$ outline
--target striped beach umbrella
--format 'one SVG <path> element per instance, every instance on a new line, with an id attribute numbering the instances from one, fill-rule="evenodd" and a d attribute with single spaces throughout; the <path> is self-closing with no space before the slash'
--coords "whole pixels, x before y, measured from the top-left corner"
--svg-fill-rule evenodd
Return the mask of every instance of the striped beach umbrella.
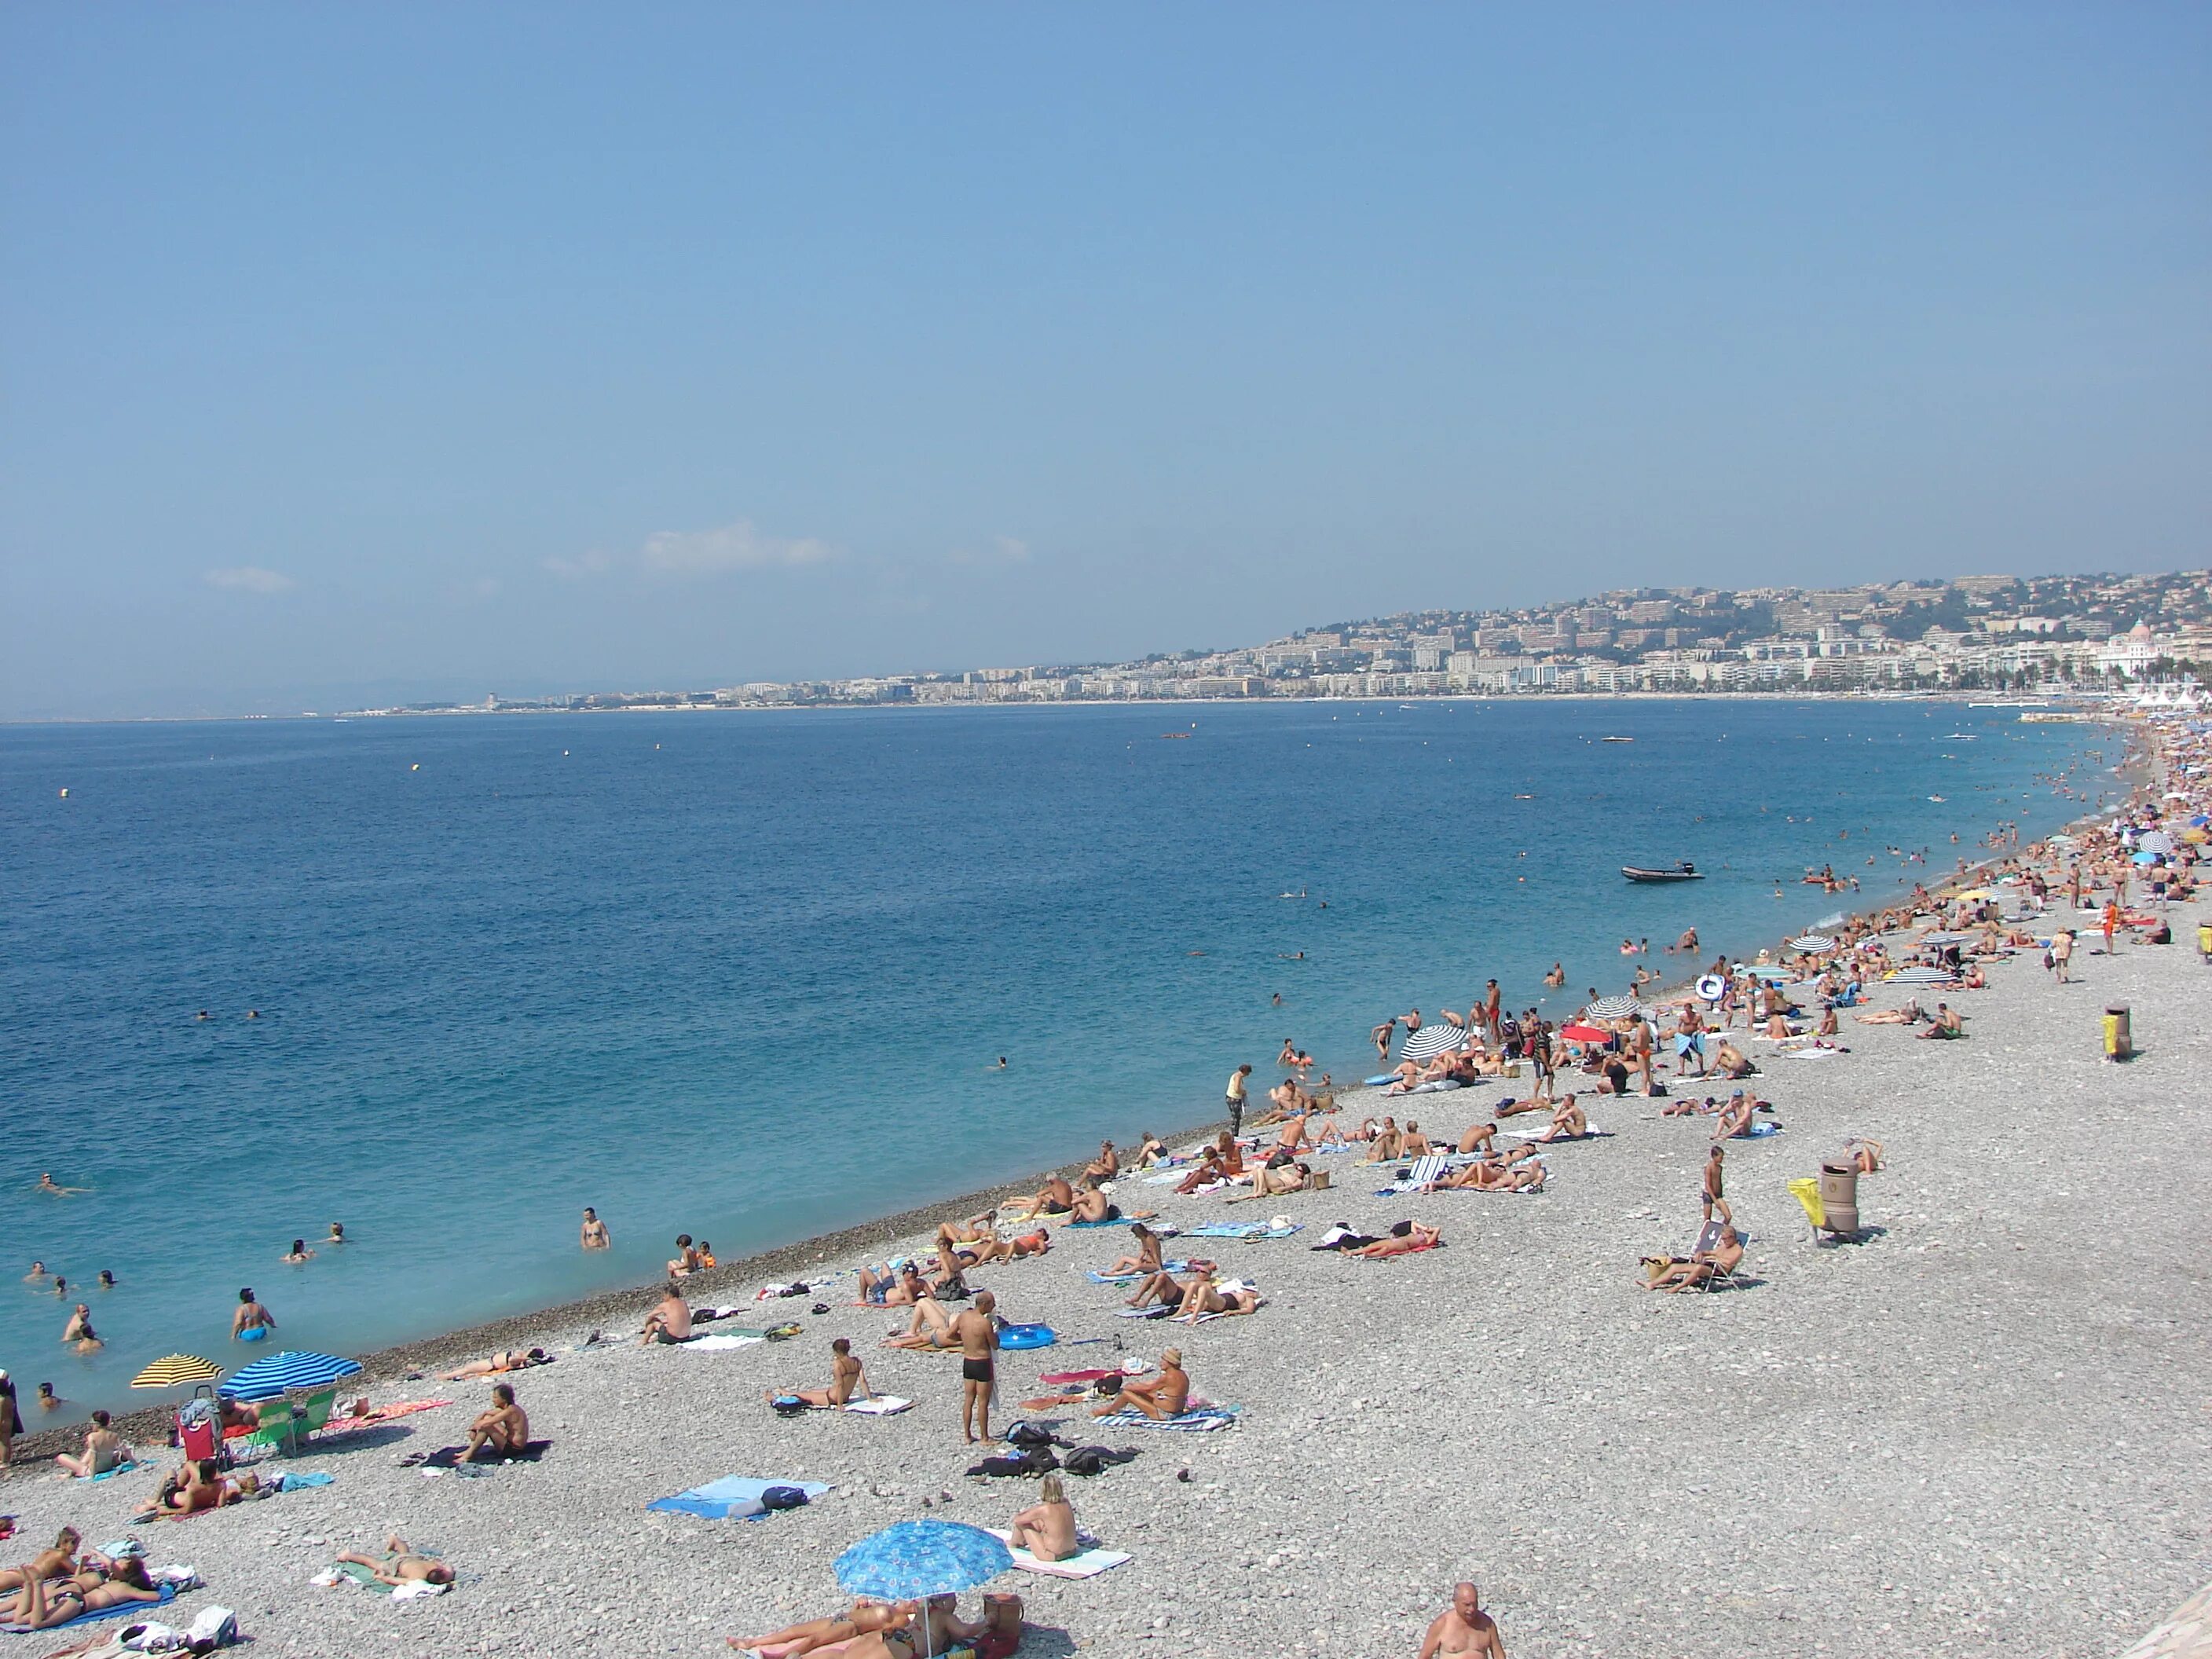
<path id="1" fill-rule="evenodd" d="M 247 1402 L 279 1397 L 289 1390 L 318 1388 L 361 1372 L 362 1366 L 354 1359 L 302 1351 L 285 1351 L 251 1364 L 234 1374 L 218 1390 L 226 1396 Z"/>
<path id="2" fill-rule="evenodd" d="M 1401 1059 L 1424 1061 L 1462 1048 L 1468 1035 L 1464 1030 L 1443 1023 L 1425 1026 L 1404 1038 L 1401 1049 Z"/>
<path id="3" fill-rule="evenodd" d="M 213 1380 L 222 1374 L 221 1367 L 201 1357 L 179 1353 L 165 1356 L 149 1364 L 128 1385 L 134 1389 L 158 1389 L 185 1386 Z"/>
<path id="4" fill-rule="evenodd" d="M 1587 1006 L 1583 1012 L 1585 1017 L 1595 1022 L 1631 1018 L 1643 1012 L 1637 998 L 1632 994 L 1601 998 Z"/>
<path id="5" fill-rule="evenodd" d="M 1918 943 L 1940 946 L 1971 943 L 1977 936 L 1972 933 L 1946 930 L 1930 933 L 1921 936 Z"/>
<path id="6" fill-rule="evenodd" d="M 1947 983 L 1958 976 L 1954 973 L 1942 969 L 1915 965 L 1899 969 L 1889 976 L 1892 981 L 1906 984 L 1934 984 Z"/>
<path id="7" fill-rule="evenodd" d="M 1835 943 L 1834 939 L 1813 933 L 1789 941 L 1790 947 L 1802 952 L 1816 953 L 1833 949 Z"/>

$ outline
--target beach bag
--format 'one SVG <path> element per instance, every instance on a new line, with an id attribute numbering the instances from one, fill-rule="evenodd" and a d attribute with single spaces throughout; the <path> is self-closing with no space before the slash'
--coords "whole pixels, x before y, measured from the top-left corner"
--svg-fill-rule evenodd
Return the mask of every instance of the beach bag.
<path id="1" fill-rule="evenodd" d="M 1086 1477 L 1097 1475 L 1110 1467 L 1132 1461 L 1138 1455 L 1136 1448 L 1127 1448 L 1118 1451 L 1099 1445 L 1078 1447 L 1070 1452 L 1061 1464 L 1065 1473 Z"/>
<path id="2" fill-rule="evenodd" d="M 765 1510 L 790 1510 L 806 1505 L 810 1500 L 805 1492 L 799 1486 L 782 1485 L 766 1487 L 759 1495 L 759 1502 Z"/>
<path id="3" fill-rule="evenodd" d="M 808 1408 L 805 1401 L 795 1396 L 786 1395 L 774 1397 L 769 1402 L 772 1407 L 781 1417 L 793 1417 L 803 1415 Z"/>
<path id="4" fill-rule="evenodd" d="M 1051 1431 L 1040 1424 L 1024 1421 L 1012 1425 L 1006 1431 L 1003 1438 L 1008 1443 L 1018 1447 L 1048 1446 L 1055 1443 L 1055 1438 Z"/>

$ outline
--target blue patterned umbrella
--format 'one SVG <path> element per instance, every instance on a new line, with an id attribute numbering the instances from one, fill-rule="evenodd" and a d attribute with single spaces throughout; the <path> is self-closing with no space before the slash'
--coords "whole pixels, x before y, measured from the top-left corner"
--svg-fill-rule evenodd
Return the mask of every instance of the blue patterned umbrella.
<path id="1" fill-rule="evenodd" d="M 1401 1049 L 1401 1060 L 1426 1061 L 1449 1051 L 1457 1050 L 1465 1045 L 1468 1034 L 1465 1030 L 1443 1023 L 1424 1026 L 1404 1039 Z"/>
<path id="2" fill-rule="evenodd" d="M 840 1584 L 850 1593 L 894 1601 L 964 1591 L 984 1583 L 1012 1569 L 1014 1561 L 1006 1545 L 992 1534 L 973 1526 L 933 1519 L 901 1521 L 854 1544 L 837 1559 L 834 1569 Z"/>
<path id="3" fill-rule="evenodd" d="M 303 1351 L 285 1351 L 254 1362 L 240 1370 L 219 1387 L 224 1396 L 247 1402 L 277 1398 L 289 1390 L 319 1388 L 360 1372 L 363 1367 L 353 1359 Z"/>

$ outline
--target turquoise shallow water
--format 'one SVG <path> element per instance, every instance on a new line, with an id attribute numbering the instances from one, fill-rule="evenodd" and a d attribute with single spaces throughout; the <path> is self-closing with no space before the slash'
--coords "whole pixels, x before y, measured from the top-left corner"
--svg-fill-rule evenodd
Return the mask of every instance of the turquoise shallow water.
<path id="1" fill-rule="evenodd" d="M 0 1091 L 7 1126 L 0 1240 L 0 1364 L 86 1405 L 114 1399 L 144 1358 L 179 1347 L 228 1359 L 228 1311 L 242 1284 L 258 1289 L 288 1343 L 355 1352 L 651 1275 L 681 1229 L 732 1256 L 1036 1169 L 1115 1136 L 1212 1118 L 1227 1070 L 1295 1036 L 1341 1079 L 1370 1070 L 1366 1027 L 1408 1005 L 1468 1006 L 1492 975 L 1524 1006 L 1556 958 L 1571 988 L 1625 989 L 1624 933 L 1662 945 L 1694 921 L 1708 950 L 1747 948 L 1838 908 L 1796 878 L 1823 861 L 1862 876 L 1869 905 L 1919 874 L 1882 850 L 1926 847 L 1938 874 L 2002 817 L 2033 834 L 2081 810 L 2048 781 L 2099 789 L 2094 731 L 1958 706 L 1679 701 L 790 713 L 0 729 Z M 58 1344 L 67 1304 L 11 1280 L 36 1258 L 86 1285 L 106 1267 L 120 1287 L 86 1295 L 108 1351 L 79 1359 Z M 1618 866 L 1686 857 L 1711 875 L 1687 887 L 1629 888 Z M 336 1218 L 357 1242 L 295 1267 L 277 1257 Z M 581 1258 L 575 1219 L 589 1202 L 611 1223 L 617 1250 Z M 44 1170 L 92 1192 L 63 1200 L 29 1191 Z"/>

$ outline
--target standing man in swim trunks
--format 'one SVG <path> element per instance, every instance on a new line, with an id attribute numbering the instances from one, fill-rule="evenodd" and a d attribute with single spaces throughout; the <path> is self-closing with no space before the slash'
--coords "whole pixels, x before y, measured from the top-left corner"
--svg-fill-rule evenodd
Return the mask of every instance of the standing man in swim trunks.
<path id="1" fill-rule="evenodd" d="M 1455 1587 L 1452 1605 L 1430 1625 L 1419 1654 L 1419 1659 L 1505 1659 L 1502 1638 L 1494 1620 L 1480 1608 L 1478 1588 L 1471 1583 L 1462 1582 Z"/>
<path id="2" fill-rule="evenodd" d="M 989 1439 L 988 1413 L 995 1385 L 995 1358 L 998 1344 L 994 1296 L 988 1291 L 980 1291 L 953 1322 L 953 1332 L 959 1343 L 962 1355 L 963 1440 L 969 1443 Z"/>
<path id="3" fill-rule="evenodd" d="M 1723 1196 L 1723 1174 L 1724 1148 L 1717 1143 L 1711 1147 L 1703 1174 L 1703 1218 L 1710 1222 L 1717 1206 L 1721 1208 L 1724 1220 L 1729 1217 Z"/>
<path id="4" fill-rule="evenodd" d="M 1230 1076 L 1225 1088 L 1225 1104 L 1232 1135 L 1240 1133 L 1247 1098 L 1247 1081 L 1254 1067 L 1249 1062 L 1239 1066 Z"/>

